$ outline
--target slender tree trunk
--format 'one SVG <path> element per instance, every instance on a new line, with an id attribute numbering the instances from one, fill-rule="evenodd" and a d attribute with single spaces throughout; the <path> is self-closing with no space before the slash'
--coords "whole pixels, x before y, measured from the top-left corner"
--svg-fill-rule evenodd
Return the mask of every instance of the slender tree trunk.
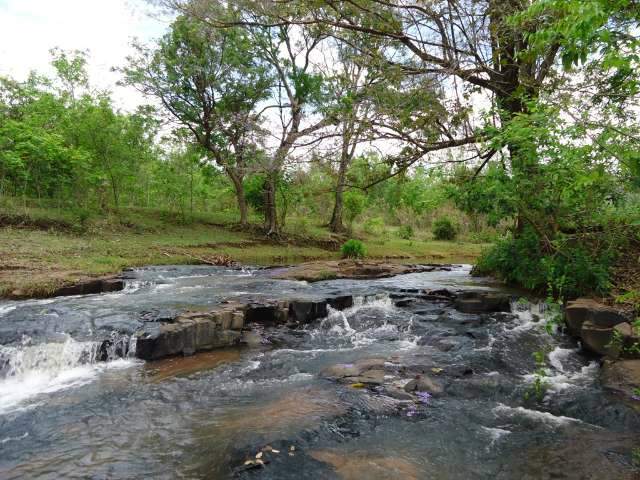
<path id="1" fill-rule="evenodd" d="M 231 168 L 227 168 L 226 171 L 233 183 L 236 195 L 237 201 L 238 206 L 240 214 L 240 225 L 245 226 L 248 224 L 248 209 L 246 200 L 244 192 L 243 177 L 240 173 Z"/>
<path id="2" fill-rule="evenodd" d="M 277 172 L 268 172 L 264 188 L 265 200 L 264 204 L 265 228 L 267 235 L 277 235 L 278 233 L 277 204 L 276 206 L 277 176 Z"/>
<path id="3" fill-rule="evenodd" d="M 334 208 L 329 226 L 331 231 L 335 233 L 339 233 L 345 230 L 343 223 L 343 195 L 346 178 L 346 173 L 348 165 L 348 158 L 347 151 L 343 146 L 340 164 L 338 172 L 336 187 Z"/>

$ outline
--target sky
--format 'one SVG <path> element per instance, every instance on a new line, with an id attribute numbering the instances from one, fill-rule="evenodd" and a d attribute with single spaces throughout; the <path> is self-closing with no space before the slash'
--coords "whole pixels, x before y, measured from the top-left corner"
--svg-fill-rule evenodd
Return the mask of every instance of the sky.
<path id="1" fill-rule="evenodd" d="M 148 41 L 161 35 L 168 25 L 167 21 L 150 15 L 152 9 L 142 0 L 0 0 L 0 74 L 22 80 L 33 70 L 50 75 L 54 72 L 49 65 L 50 57 L 49 50 L 53 48 L 89 50 L 88 70 L 92 84 L 98 88 L 112 90 L 117 106 L 132 111 L 136 106 L 147 102 L 134 89 L 116 86 L 119 75 L 109 70 L 113 67 L 122 65 L 131 50 L 130 44 L 133 38 Z"/>

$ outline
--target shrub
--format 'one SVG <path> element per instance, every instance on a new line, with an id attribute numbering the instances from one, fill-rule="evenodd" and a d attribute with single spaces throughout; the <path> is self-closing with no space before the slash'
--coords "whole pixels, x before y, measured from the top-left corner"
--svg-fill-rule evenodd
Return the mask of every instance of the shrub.
<path id="1" fill-rule="evenodd" d="M 384 234 L 385 227 L 384 220 L 380 217 L 374 217 L 366 220 L 363 226 L 365 232 L 369 234 L 378 236 Z"/>
<path id="2" fill-rule="evenodd" d="M 366 250 L 363 243 L 360 240 L 350 239 L 342 245 L 341 249 L 341 253 L 343 258 L 363 258 L 366 254 Z"/>
<path id="3" fill-rule="evenodd" d="M 436 240 L 454 240 L 457 235 L 457 231 L 456 227 L 450 219 L 446 217 L 441 217 L 433 222 L 432 228 L 432 232 Z"/>
<path id="4" fill-rule="evenodd" d="M 366 206 L 367 199 L 366 195 L 361 192 L 349 190 L 343 194 L 343 200 L 344 212 L 347 222 L 351 224 L 357 216 L 361 214 Z"/>
<path id="5" fill-rule="evenodd" d="M 517 285 L 542 293 L 546 291 L 558 297 L 573 298 L 588 293 L 607 294 L 610 288 L 610 270 L 614 257 L 609 251 L 591 252 L 581 245 L 570 244 L 558 252 L 548 252 L 543 247 L 543 243 L 537 233 L 528 226 L 518 237 L 509 237 L 498 242 L 483 254 L 474 268 L 474 273 L 495 275 L 508 283 Z"/>
<path id="6" fill-rule="evenodd" d="M 410 225 L 403 225 L 399 228 L 398 232 L 398 236 L 401 238 L 406 240 L 410 240 L 414 236 L 414 232 L 412 226 Z"/>

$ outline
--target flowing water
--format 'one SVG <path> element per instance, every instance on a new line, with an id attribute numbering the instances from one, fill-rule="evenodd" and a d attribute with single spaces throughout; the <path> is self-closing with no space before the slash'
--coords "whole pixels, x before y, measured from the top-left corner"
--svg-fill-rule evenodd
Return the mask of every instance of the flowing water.
<path id="1" fill-rule="evenodd" d="M 543 328 L 546 312 L 541 305 L 514 303 L 512 316 L 462 314 L 443 304 L 410 299 L 397 308 L 396 299 L 412 289 L 495 289 L 488 281 L 470 278 L 466 266 L 447 272 L 419 273 L 372 281 L 335 280 L 311 284 L 270 279 L 268 270 L 234 270 L 212 267 L 156 267 L 130 272 L 125 291 L 115 293 L 0 303 L 0 478 L 230 478 L 388 479 L 639 478 L 630 454 L 640 440 L 640 419 L 638 414 L 603 391 L 598 382 L 598 362 L 582 355 L 574 342 L 561 336 L 550 337 Z M 134 358 L 135 345 L 130 336 L 147 321 L 168 318 L 185 309 L 208 308 L 226 299 L 324 298 L 336 294 L 355 294 L 354 307 L 334 312 L 302 329 L 279 328 L 262 332 L 261 340 L 248 346 L 146 363 Z M 319 372 L 333 364 L 348 364 L 370 358 L 386 358 L 390 383 L 401 385 L 422 368 L 445 387 L 444 395 L 408 401 L 324 379 Z M 547 350 L 547 388 L 541 401 L 532 398 L 536 367 L 532 355 L 541 348 Z M 263 468 L 247 470 L 237 468 L 257 455 L 270 462 Z M 114 340 L 108 349 L 100 348 L 105 337 Z"/>

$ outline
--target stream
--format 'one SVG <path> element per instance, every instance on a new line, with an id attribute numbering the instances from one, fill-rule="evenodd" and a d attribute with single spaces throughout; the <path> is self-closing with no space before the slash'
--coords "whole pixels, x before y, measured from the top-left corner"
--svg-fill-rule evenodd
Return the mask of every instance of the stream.
<path id="1" fill-rule="evenodd" d="M 640 445 L 640 416 L 600 388 L 598 360 L 584 355 L 574 341 L 562 335 L 549 335 L 543 327 L 548 314 L 543 303 L 513 301 L 511 314 L 464 314 L 445 304 L 411 297 L 416 290 L 500 290 L 494 282 L 469 276 L 469 266 L 374 280 L 331 280 L 314 283 L 270 279 L 271 270 L 194 266 L 163 266 L 130 271 L 123 292 L 20 301 L 0 301 L 0 478 L 183 479 L 218 478 L 300 479 L 638 479 L 630 452 Z M 314 299 L 347 294 L 354 296 L 354 305 L 296 330 L 284 326 L 261 330 L 250 345 L 149 362 L 134 359 L 135 343 L 131 337 L 147 321 L 169 318 L 187 309 L 206 309 L 226 300 Z M 443 386 L 444 392 L 415 401 L 387 396 L 382 390 L 335 382 L 321 373 L 332 365 L 350 365 L 365 359 L 385 359 L 386 383 L 401 386 L 421 371 Z M 546 389 L 539 402 L 532 394 L 536 368 L 533 353 L 545 349 L 547 362 Z M 105 337 L 114 340 L 108 352 L 99 349 Z M 266 465 L 253 468 L 258 458 Z"/>

